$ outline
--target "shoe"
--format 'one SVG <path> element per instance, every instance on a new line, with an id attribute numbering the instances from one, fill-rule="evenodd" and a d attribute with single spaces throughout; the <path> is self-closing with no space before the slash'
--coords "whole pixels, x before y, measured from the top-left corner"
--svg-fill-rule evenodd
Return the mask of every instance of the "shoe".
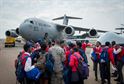
<path id="1" fill-rule="evenodd" d="M 106 80 L 101 80 L 101 84 L 105 84 L 106 82 Z"/>
<path id="2" fill-rule="evenodd" d="M 98 81 L 98 78 L 95 78 L 95 81 Z"/>
<path id="3" fill-rule="evenodd" d="M 111 82 L 106 83 L 109 84 L 111 84 Z"/>
<path id="4" fill-rule="evenodd" d="M 120 81 L 118 78 L 116 79 L 113 80 L 115 81 Z"/>
<path id="5" fill-rule="evenodd" d="M 120 84 L 120 82 L 117 82 L 117 84 Z"/>
<path id="6" fill-rule="evenodd" d="M 117 77 L 117 73 L 115 70 L 114 74 L 113 72 L 111 77 Z"/>
<path id="7" fill-rule="evenodd" d="M 124 84 L 124 83 L 118 82 L 116 83 L 119 84 Z"/>
<path id="8" fill-rule="evenodd" d="M 113 73 L 111 77 L 116 77 L 118 76 L 114 74 Z"/>

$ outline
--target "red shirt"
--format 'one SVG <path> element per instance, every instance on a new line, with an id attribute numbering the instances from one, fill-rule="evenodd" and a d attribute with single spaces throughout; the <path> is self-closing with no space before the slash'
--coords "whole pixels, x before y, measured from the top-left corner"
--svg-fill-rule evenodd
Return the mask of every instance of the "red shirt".
<path id="1" fill-rule="evenodd" d="M 113 48 L 111 47 L 112 48 L 108 48 L 109 59 L 113 65 L 115 64 L 114 59 L 113 52 Z"/>
<path id="2" fill-rule="evenodd" d="M 85 52 L 86 51 L 86 47 L 87 45 L 84 41 L 82 44 L 82 48 Z"/>
<path id="3" fill-rule="evenodd" d="M 30 56 L 28 54 L 24 53 L 23 53 L 21 57 L 23 67 L 24 65 L 25 67 L 26 59 L 27 61 L 26 56 Z"/>
<path id="4" fill-rule="evenodd" d="M 82 56 L 79 54 L 79 52 L 74 52 L 74 54 L 71 55 L 69 64 L 72 70 L 72 72 L 76 72 L 77 71 L 77 67 L 78 67 L 78 60 L 77 57 L 80 58 Z M 75 56 L 75 55 L 77 55 Z M 75 55 L 74 55 L 75 54 Z M 77 57 L 76 56 L 77 56 Z"/>
<path id="5" fill-rule="evenodd" d="M 70 50 L 66 51 L 65 50 L 66 59 L 64 63 L 66 67 L 67 65 L 68 67 L 69 62 L 68 61 L 68 57 L 70 53 Z"/>
<path id="6" fill-rule="evenodd" d="M 100 55 L 102 51 L 102 49 L 100 45 L 99 47 L 97 47 L 93 48 L 93 50 L 96 54 L 98 59 L 100 59 Z"/>
<path id="7" fill-rule="evenodd" d="M 122 58 L 124 55 L 124 48 L 121 48 L 121 52 L 117 54 L 117 58 L 118 60 L 122 60 Z"/>
<path id="8" fill-rule="evenodd" d="M 45 51 L 48 52 L 50 47 L 48 45 Z"/>

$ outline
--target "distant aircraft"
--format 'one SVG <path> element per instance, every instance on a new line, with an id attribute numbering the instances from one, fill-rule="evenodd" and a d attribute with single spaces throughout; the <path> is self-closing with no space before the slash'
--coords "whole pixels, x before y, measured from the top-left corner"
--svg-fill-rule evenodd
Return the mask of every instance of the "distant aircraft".
<path id="1" fill-rule="evenodd" d="M 8 30 L 5 32 L 6 36 L 12 36 L 17 37 L 19 35 L 23 37 L 24 39 L 29 40 L 38 41 L 36 40 L 43 39 L 46 33 L 47 35 L 48 33 L 49 38 L 54 39 L 63 39 L 69 36 L 70 36 L 74 35 L 75 31 L 80 31 L 78 32 L 84 31 L 88 32 L 89 36 L 91 37 L 95 37 L 97 36 L 97 32 L 101 32 L 103 33 L 107 31 L 93 29 L 87 28 L 76 27 L 74 26 L 68 25 L 68 20 L 71 19 L 83 19 L 81 18 L 68 16 L 64 15 L 63 17 L 59 17 L 52 20 L 57 20 L 64 19 L 63 21 L 63 25 L 53 23 L 47 22 L 43 20 L 36 18 L 30 18 L 25 20 L 19 27 L 20 28 L 18 28 L 14 30 Z"/>
<path id="2" fill-rule="evenodd" d="M 116 41 L 117 44 L 124 45 L 124 35 L 119 35 L 113 32 L 107 32 L 105 33 L 98 38 L 97 41 L 100 41 L 102 45 L 105 45 L 105 42 L 109 41 L 108 42 Z"/>
<path id="3" fill-rule="evenodd" d="M 115 30 L 120 30 L 120 34 L 123 34 L 124 32 L 124 27 L 119 27 L 121 28 L 115 28 Z M 124 24 L 120 24 L 123 26 L 124 26 Z"/>
<path id="4" fill-rule="evenodd" d="M 120 34 L 123 34 L 124 33 L 123 29 L 124 31 L 124 28 L 116 28 L 116 30 L 120 30 L 121 31 Z"/>

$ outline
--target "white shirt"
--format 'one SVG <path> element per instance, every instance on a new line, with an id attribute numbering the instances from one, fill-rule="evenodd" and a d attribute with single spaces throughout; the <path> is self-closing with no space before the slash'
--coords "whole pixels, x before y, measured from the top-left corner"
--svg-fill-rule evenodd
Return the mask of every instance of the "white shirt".
<path id="1" fill-rule="evenodd" d="M 34 64 L 32 67 L 32 62 L 31 57 L 28 57 L 25 64 L 24 70 L 27 72 L 33 69 L 34 68 L 35 68 Z M 27 52 L 24 53 L 27 54 L 30 56 L 31 55 Z"/>
<path id="2" fill-rule="evenodd" d="M 115 50 L 117 49 L 114 49 L 114 54 L 116 54 L 120 53 L 122 49 L 120 47 L 119 49 Z"/>

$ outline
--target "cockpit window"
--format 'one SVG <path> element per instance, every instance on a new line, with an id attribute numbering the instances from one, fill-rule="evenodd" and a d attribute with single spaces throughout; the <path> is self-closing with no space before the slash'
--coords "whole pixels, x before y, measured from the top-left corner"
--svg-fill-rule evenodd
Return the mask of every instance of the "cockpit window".
<path id="1" fill-rule="evenodd" d="M 34 24 L 34 22 L 32 21 L 29 22 L 32 24 Z"/>
<path id="2" fill-rule="evenodd" d="M 26 23 L 37 24 L 32 20 L 28 19 L 23 22 Z"/>

